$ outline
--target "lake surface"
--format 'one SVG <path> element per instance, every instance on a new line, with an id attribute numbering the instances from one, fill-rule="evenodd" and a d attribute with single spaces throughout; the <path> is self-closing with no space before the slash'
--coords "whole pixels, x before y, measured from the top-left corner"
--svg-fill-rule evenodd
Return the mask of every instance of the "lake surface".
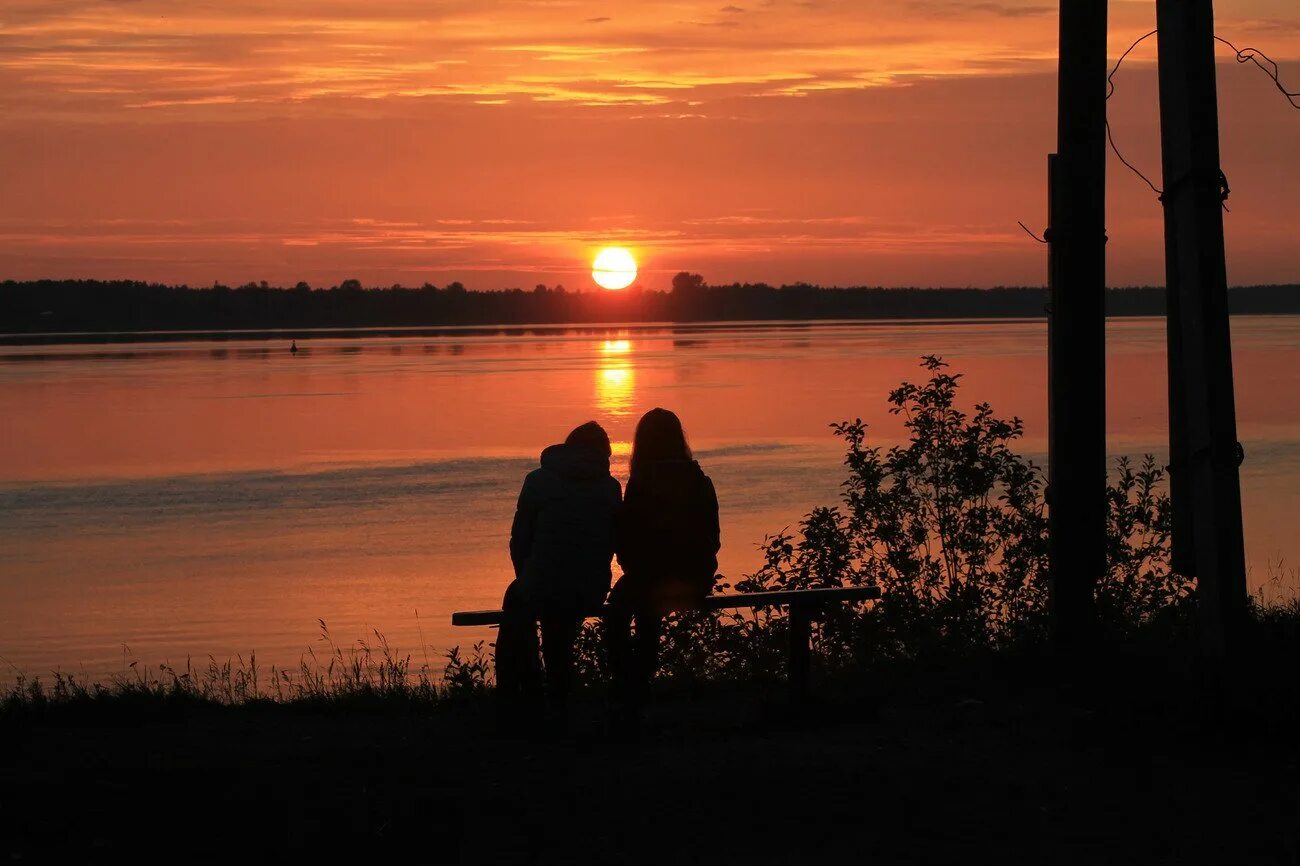
<path id="1" fill-rule="evenodd" d="M 493 631 L 449 627 L 454 609 L 497 606 L 510 571 L 506 540 L 518 485 L 541 451 L 583 420 L 600 420 L 615 441 L 615 474 L 625 481 L 629 443 L 638 414 L 657 405 L 680 413 L 699 459 L 718 487 L 724 539 L 720 570 L 734 578 L 757 568 L 763 536 L 794 524 L 813 506 L 835 501 L 842 448 L 827 425 L 860 415 L 883 444 L 897 441 L 902 428 L 886 411 L 885 394 L 905 378 L 920 379 L 919 354 L 940 354 L 962 373 L 965 402 L 990 401 L 998 412 L 1026 420 L 1023 451 L 1042 463 L 1046 445 L 1046 326 L 1039 321 L 906 323 L 785 323 L 445 331 L 398 336 L 323 336 L 301 341 L 296 355 L 279 339 L 0 347 L 0 669 L 45 675 L 55 669 L 102 677 L 130 662 L 182 664 L 257 652 L 259 664 L 294 664 L 317 640 L 321 618 L 340 644 L 381 631 L 418 665 L 447 647 L 493 637 Z M 1232 322 L 1249 567 L 1252 587 L 1290 569 L 1300 555 L 1294 527 L 1300 494 L 1300 317 L 1239 317 Z M 1163 321 L 1128 319 L 1109 323 L 1109 453 L 1167 457 Z"/>

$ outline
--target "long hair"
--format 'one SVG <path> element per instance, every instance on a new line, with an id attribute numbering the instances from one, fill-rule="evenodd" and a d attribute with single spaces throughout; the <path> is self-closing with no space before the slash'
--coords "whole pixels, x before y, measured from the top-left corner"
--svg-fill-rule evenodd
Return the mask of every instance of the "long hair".
<path id="1" fill-rule="evenodd" d="M 639 421 L 635 433 L 632 454 L 630 461 L 630 477 L 636 477 L 652 463 L 663 460 L 692 460 L 692 455 L 680 420 L 676 414 L 666 409 L 654 408 L 646 413 Z"/>

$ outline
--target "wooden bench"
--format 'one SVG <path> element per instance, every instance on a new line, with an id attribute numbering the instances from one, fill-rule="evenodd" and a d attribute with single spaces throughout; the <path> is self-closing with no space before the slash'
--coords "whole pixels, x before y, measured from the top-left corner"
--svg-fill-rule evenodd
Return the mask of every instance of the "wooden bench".
<path id="1" fill-rule="evenodd" d="M 811 625 L 817 613 L 832 604 L 880 599 L 881 592 L 877 586 L 828 588 L 714 595 L 707 596 L 694 610 L 752 609 L 779 606 L 789 606 L 789 679 L 792 691 L 798 696 L 806 693 L 809 682 L 811 662 Z M 458 611 L 452 614 L 452 626 L 485 626 L 500 625 L 503 615 L 503 610 Z M 589 614 L 587 618 L 603 618 L 609 606 L 604 604 L 600 610 Z"/>

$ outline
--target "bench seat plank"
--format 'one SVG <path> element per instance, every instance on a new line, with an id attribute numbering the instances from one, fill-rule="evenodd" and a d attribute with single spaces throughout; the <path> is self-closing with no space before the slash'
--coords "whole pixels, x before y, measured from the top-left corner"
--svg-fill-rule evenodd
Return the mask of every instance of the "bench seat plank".
<path id="1" fill-rule="evenodd" d="M 713 610 L 766 607 L 796 604 L 802 606 L 817 607 L 836 602 L 873 600 L 881 597 L 880 589 L 876 586 L 839 587 L 714 595 L 707 596 L 696 609 Z M 495 610 L 459 611 L 452 614 L 452 626 L 479 626 L 500 624 L 503 614 L 499 608 Z M 588 617 L 602 617 L 608 608 L 606 604 L 599 611 L 591 613 Z"/>

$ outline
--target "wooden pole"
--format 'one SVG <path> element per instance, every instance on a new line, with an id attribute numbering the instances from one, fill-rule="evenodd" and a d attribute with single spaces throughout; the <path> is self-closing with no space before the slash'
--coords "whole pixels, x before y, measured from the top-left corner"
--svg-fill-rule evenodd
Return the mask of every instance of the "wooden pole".
<path id="1" fill-rule="evenodd" d="M 1170 219 L 1171 213 L 1167 208 L 1164 214 L 1164 231 L 1166 279 L 1167 398 L 1168 402 L 1169 482 L 1172 511 L 1170 537 L 1170 567 L 1175 573 L 1191 577 L 1196 575 L 1191 478 L 1187 470 L 1188 457 L 1184 370 L 1180 308 L 1176 220 Z"/>
<path id="2" fill-rule="evenodd" d="M 1228 307 L 1222 209 L 1224 182 L 1220 167 L 1212 0 L 1157 0 L 1160 99 L 1166 233 L 1173 246 L 1167 257 L 1182 371 L 1171 370 L 1182 398 L 1183 464 L 1173 464 L 1191 490 L 1183 504 L 1191 503 L 1198 608 L 1203 652 L 1213 659 L 1230 655 L 1239 643 L 1247 602 Z"/>
<path id="3" fill-rule="evenodd" d="M 1177 256 L 1177 234 L 1174 221 L 1167 210 L 1165 216 L 1167 376 L 1169 460 L 1169 482 L 1172 511 L 1170 568 L 1178 575 L 1196 576 L 1191 478 L 1187 469 L 1188 457 L 1184 375 Z"/>
<path id="4" fill-rule="evenodd" d="M 1050 601 L 1055 642 L 1064 655 L 1077 655 L 1086 648 L 1095 620 L 1094 589 L 1105 567 L 1106 500 L 1105 399 L 1105 146 L 1107 0 L 1061 0 L 1058 84 L 1058 152 L 1051 161 L 1050 196 L 1049 445 Z"/>

